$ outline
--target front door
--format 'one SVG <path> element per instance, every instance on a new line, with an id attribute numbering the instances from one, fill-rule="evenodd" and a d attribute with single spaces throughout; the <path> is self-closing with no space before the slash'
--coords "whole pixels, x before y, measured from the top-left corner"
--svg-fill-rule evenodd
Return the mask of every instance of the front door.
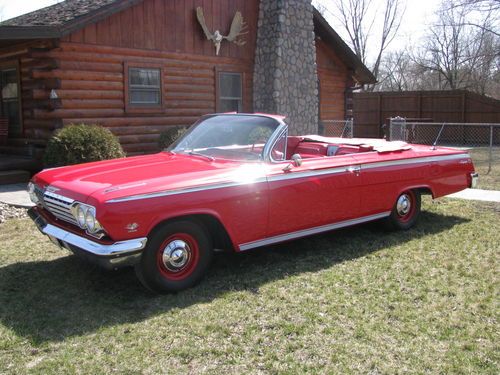
<path id="1" fill-rule="evenodd" d="M 268 166 L 269 206 L 269 228 L 267 238 L 317 227 L 319 233 L 323 228 L 318 227 L 349 220 L 357 217 L 360 203 L 360 176 L 354 159 L 348 155 L 343 156 L 335 156 L 304 159 L 301 166 L 294 166 L 290 169 L 286 168 L 290 161 L 276 162 Z"/>
<path id="2" fill-rule="evenodd" d="M 0 117 L 7 118 L 9 126 L 8 130 L 9 137 L 21 135 L 22 131 L 20 117 L 20 95 L 18 75 L 18 68 L 14 66 L 5 66 L 0 68 Z"/>

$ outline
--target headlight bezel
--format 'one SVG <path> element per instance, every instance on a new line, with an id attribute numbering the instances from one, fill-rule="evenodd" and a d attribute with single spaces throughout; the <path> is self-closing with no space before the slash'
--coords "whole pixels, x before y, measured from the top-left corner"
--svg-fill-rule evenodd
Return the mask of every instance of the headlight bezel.
<path id="1" fill-rule="evenodd" d="M 78 226 L 89 234 L 95 236 L 103 232 L 103 228 L 96 218 L 96 208 L 93 206 L 79 202 L 74 202 L 72 208 L 72 213 L 76 220 Z"/>

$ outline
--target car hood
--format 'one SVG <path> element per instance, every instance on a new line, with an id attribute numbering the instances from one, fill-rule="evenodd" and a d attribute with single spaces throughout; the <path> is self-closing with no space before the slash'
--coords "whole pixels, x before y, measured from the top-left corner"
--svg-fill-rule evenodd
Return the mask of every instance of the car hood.
<path id="1" fill-rule="evenodd" d="M 193 187 L 233 180 L 240 175 L 248 175 L 247 169 L 257 170 L 264 169 L 260 164 L 239 162 L 223 160 L 214 160 L 201 156 L 163 152 L 158 154 L 82 164 L 45 170 L 35 176 L 34 182 L 44 187 L 48 186 L 56 193 L 79 201 L 86 202 L 88 197 L 92 196 L 94 200 L 102 202 L 127 196 Z"/>

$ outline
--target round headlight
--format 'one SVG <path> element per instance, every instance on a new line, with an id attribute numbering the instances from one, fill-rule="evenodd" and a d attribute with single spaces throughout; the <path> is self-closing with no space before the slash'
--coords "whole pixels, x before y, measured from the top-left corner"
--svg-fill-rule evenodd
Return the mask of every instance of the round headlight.
<path id="1" fill-rule="evenodd" d="M 87 228 L 89 232 L 94 232 L 94 231 L 96 228 L 96 223 L 94 214 L 92 209 L 88 209 L 86 213 L 85 218 L 86 228 Z"/>
<path id="2" fill-rule="evenodd" d="M 79 226 L 83 229 L 85 228 L 86 220 L 86 211 L 87 211 L 83 206 L 79 205 L 78 206 L 76 211 L 76 215 L 77 221 Z"/>
<path id="3" fill-rule="evenodd" d="M 31 182 L 29 182 L 28 187 L 28 191 L 30 198 L 30 199 L 33 203 L 38 204 L 39 202 L 39 200 L 36 194 L 35 189 L 35 184 L 34 184 Z"/>

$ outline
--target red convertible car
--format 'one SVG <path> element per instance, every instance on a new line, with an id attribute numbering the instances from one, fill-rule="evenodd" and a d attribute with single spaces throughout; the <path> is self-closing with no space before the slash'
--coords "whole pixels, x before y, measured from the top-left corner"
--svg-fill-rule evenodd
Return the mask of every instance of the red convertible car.
<path id="1" fill-rule="evenodd" d="M 36 205 L 28 212 L 41 231 L 56 244 L 109 269 L 135 265 L 137 276 L 147 288 L 158 292 L 177 291 L 190 287 L 200 280 L 208 269 L 214 249 L 239 252 L 339 228 L 375 220 L 384 220 L 389 227 L 406 230 L 415 224 L 420 212 L 421 194 L 430 194 L 436 198 L 474 186 L 477 179 L 470 156 L 465 152 L 450 148 L 424 146 L 376 139 L 351 139 L 314 136 L 290 136 L 284 117 L 256 114 L 216 114 L 204 116 L 167 150 L 158 154 L 105 161 L 45 170 L 34 176 L 29 186 L 30 197 Z"/>

